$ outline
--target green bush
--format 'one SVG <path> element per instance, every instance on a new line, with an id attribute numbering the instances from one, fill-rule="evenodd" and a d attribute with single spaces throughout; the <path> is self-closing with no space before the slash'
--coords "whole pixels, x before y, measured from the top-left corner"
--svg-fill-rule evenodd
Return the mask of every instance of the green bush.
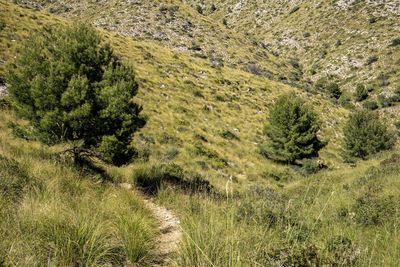
<path id="1" fill-rule="evenodd" d="M 354 266 L 357 261 L 359 257 L 360 252 L 354 244 L 351 239 L 341 236 L 336 236 L 328 241 L 327 247 L 330 255 L 329 259 L 330 263 L 329 266 Z"/>
<path id="2" fill-rule="evenodd" d="M 339 99 L 341 97 L 342 93 L 342 91 L 340 89 L 339 85 L 336 83 L 332 83 L 328 85 L 327 88 L 328 93 L 331 98 Z"/>
<path id="3" fill-rule="evenodd" d="M 397 209 L 396 204 L 397 202 L 391 197 L 380 197 L 368 195 L 364 195 L 356 199 L 356 203 L 354 204 L 353 208 L 355 212 L 355 218 L 356 222 L 362 225 L 367 226 L 381 225 L 382 223 L 393 221 Z"/>
<path id="4" fill-rule="evenodd" d="M 380 106 L 383 107 L 389 107 L 393 105 L 393 104 L 390 98 L 385 96 L 386 95 L 381 94 L 379 95 L 378 96 L 378 101 Z"/>
<path id="5" fill-rule="evenodd" d="M 7 110 L 11 108 L 11 106 L 10 99 L 7 97 L 0 97 L 0 110 Z"/>
<path id="6" fill-rule="evenodd" d="M 123 64 L 115 54 L 110 46 L 102 43 L 100 37 L 93 28 L 82 24 L 78 24 L 66 29 L 51 28 L 48 32 L 42 32 L 38 35 L 33 36 L 22 46 L 21 51 L 14 64 L 10 65 L 7 80 L 9 84 L 9 93 L 14 102 L 18 115 L 30 121 L 42 141 L 51 144 L 67 141 L 83 144 L 82 148 L 94 150 L 104 154 L 105 159 L 115 164 L 120 165 L 129 161 L 134 154 L 133 149 L 129 146 L 132 134 L 138 129 L 144 125 L 144 120 L 139 115 L 141 107 L 132 101 L 138 90 L 133 69 L 127 65 Z M 79 160 L 79 150 L 75 150 L 75 160 Z"/>
<path id="7" fill-rule="evenodd" d="M 368 100 L 363 103 L 363 107 L 370 110 L 375 110 L 379 108 L 377 107 L 379 107 L 377 102 L 373 100 Z"/>
<path id="8" fill-rule="evenodd" d="M 354 94 L 355 100 L 359 102 L 364 100 L 369 97 L 368 91 L 365 87 L 364 85 L 360 84 L 356 87 L 356 90 Z"/>
<path id="9" fill-rule="evenodd" d="M 394 145 L 395 141 L 394 134 L 389 131 L 387 125 L 382 122 L 379 118 L 378 115 L 371 111 L 366 110 L 363 110 L 352 113 L 344 128 L 344 132 L 345 148 L 350 156 L 365 158 L 369 155 L 376 153 L 380 151 L 389 149 Z"/>
<path id="10" fill-rule="evenodd" d="M 317 135 L 320 128 L 320 123 L 316 114 L 310 106 L 306 105 L 304 101 L 292 94 L 279 97 L 272 108 L 265 130 L 266 135 L 270 141 L 261 147 L 261 153 L 271 159 L 281 162 L 285 162 L 291 164 L 300 159 L 318 156 L 318 151 L 323 147 L 323 143 L 319 139 Z"/>
<path id="11" fill-rule="evenodd" d="M 354 108 L 354 104 L 351 102 L 351 98 L 349 96 L 342 94 L 340 98 L 339 99 L 339 104 L 343 107 L 348 109 L 352 109 Z"/>
<path id="12" fill-rule="evenodd" d="M 185 175 L 183 169 L 179 165 L 173 164 L 152 164 L 150 165 L 144 165 L 136 169 L 133 175 L 133 179 L 136 185 L 150 192 L 156 192 L 164 182 L 170 182 L 177 183 L 181 182 L 185 179 Z"/>
<path id="13" fill-rule="evenodd" d="M 302 172 L 307 175 L 316 173 L 326 167 L 325 165 L 318 161 L 313 159 L 305 159 L 307 160 L 303 160 L 302 164 L 301 169 Z"/>

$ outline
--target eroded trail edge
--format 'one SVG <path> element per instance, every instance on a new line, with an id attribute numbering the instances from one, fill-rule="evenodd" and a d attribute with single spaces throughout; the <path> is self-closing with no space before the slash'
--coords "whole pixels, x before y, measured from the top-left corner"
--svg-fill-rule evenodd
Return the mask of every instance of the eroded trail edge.
<path id="1" fill-rule="evenodd" d="M 174 262 L 173 258 L 176 254 L 178 250 L 180 241 L 182 240 L 182 232 L 179 217 L 172 211 L 162 206 L 156 204 L 153 199 L 139 190 L 135 190 L 135 191 L 142 199 L 146 207 L 151 211 L 153 215 L 156 219 L 158 223 L 159 234 L 156 240 L 155 248 L 150 252 L 151 258 L 151 266 L 168 266 Z M 134 190 L 131 184 L 120 184 L 121 187 L 131 190 Z"/>

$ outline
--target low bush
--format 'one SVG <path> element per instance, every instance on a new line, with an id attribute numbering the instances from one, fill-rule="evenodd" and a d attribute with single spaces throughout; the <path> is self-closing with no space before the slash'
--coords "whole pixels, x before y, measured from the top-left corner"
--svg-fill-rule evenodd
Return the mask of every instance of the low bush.
<path id="1" fill-rule="evenodd" d="M 302 161 L 301 171 L 305 174 L 308 175 L 316 173 L 321 170 L 327 167 L 321 162 L 317 160 L 311 159 L 307 159 Z"/>
<path id="2" fill-rule="evenodd" d="M 327 247 L 330 255 L 329 262 L 329 266 L 351 266 L 355 265 L 361 252 L 355 245 L 352 240 L 346 237 L 340 236 L 336 236 L 328 241 Z"/>
<path id="3" fill-rule="evenodd" d="M 356 101 L 360 102 L 364 100 L 369 97 L 368 91 L 364 85 L 360 84 L 356 87 L 356 90 L 354 96 Z"/>
<path id="4" fill-rule="evenodd" d="M 365 226 L 374 226 L 393 221 L 396 215 L 396 211 L 397 207 L 396 202 L 393 197 L 380 197 L 368 194 L 357 198 L 353 208 L 355 215 L 355 221 L 359 224 Z"/>
<path id="5" fill-rule="evenodd" d="M 379 108 L 379 106 L 377 102 L 373 100 L 368 100 L 363 103 L 363 107 L 370 110 L 375 110 Z"/>

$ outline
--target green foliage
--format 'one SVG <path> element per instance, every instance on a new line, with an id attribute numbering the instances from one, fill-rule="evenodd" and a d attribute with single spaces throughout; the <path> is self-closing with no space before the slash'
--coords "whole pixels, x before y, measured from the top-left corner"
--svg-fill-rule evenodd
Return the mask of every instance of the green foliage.
<path id="1" fill-rule="evenodd" d="M 302 162 L 302 164 L 301 171 L 305 174 L 307 175 L 316 173 L 322 169 L 326 167 L 325 165 L 320 162 L 316 160 L 311 159 L 307 159 Z"/>
<path id="2" fill-rule="evenodd" d="M 149 164 L 139 165 L 134 171 L 132 178 L 135 184 L 148 192 L 152 194 L 156 194 L 160 188 L 164 185 L 168 184 L 176 187 L 181 189 L 193 192 L 197 192 L 201 191 L 210 193 L 213 188 L 209 182 L 209 181 L 203 179 L 199 174 L 187 171 L 183 169 L 178 165 L 173 163 L 167 164 L 161 163 L 163 164 Z"/>
<path id="3" fill-rule="evenodd" d="M 303 100 L 293 94 L 280 96 L 270 112 L 269 120 L 265 128 L 265 132 L 270 141 L 261 148 L 262 154 L 274 160 L 289 163 L 293 163 L 297 160 L 317 156 L 319 150 L 324 146 L 318 138 L 317 134 L 320 128 L 320 123 L 316 114 L 311 107 L 305 104 Z"/>
<path id="4" fill-rule="evenodd" d="M 396 213 L 397 203 L 392 197 L 382 197 L 372 196 L 367 194 L 360 197 L 356 199 L 356 203 L 354 205 L 355 214 L 355 218 L 356 222 L 362 225 L 366 226 L 377 225 L 382 224 L 391 220 Z"/>
<path id="5" fill-rule="evenodd" d="M 360 84 L 356 87 L 356 90 L 354 94 L 355 100 L 359 102 L 364 100 L 369 97 L 368 91 L 364 85 Z"/>
<path id="6" fill-rule="evenodd" d="M 83 147 L 96 150 L 103 153 L 106 159 L 115 164 L 125 164 L 133 155 L 133 149 L 129 147 L 132 133 L 144 125 L 144 121 L 139 115 L 142 108 L 131 100 L 137 94 L 138 88 L 132 68 L 122 63 L 120 59 L 114 55 L 113 51 L 109 45 L 102 44 L 99 36 L 96 31 L 88 26 L 77 24 L 70 28 L 64 29 L 53 28 L 41 36 L 36 35 L 22 46 L 21 52 L 14 64 L 10 66 L 9 74 L 7 78 L 10 94 L 19 115 L 29 120 L 37 131 L 41 140 L 50 144 L 66 141 L 83 141 Z"/>
<path id="7" fill-rule="evenodd" d="M 368 100 L 363 103 L 363 107 L 370 110 L 375 110 L 379 108 L 378 103 L 376 101 L 372 100 Z"/>
<path id="8" fill-rule="evenodd" d="M 11 108 L 11 104 L 9 98 L 7 97 L 0 97 L 0 110 L 6 110 Z"/>
<path id="9" fill-rule="evenodd" d="M 351 98 L 349 96 L 342 94 L 340 98 L 339 99 L 339 103 L 343 108 L 350 109 L 354 108 L 354 104 L 351 102 Z"/>
<path id="10" fill-rule="evenodd" d="M 336 236 L 328 241 L 327 248 L 330 253 L 330 266 L 354 266 L 358 258 L 359 254 L 357 247 L 352 240 L 346 237 L 340 236 Z"/>
<path id="11" fill-rule="evenodd" d="M 381 122 L 377 114 L 367 110 L 363 110 L 352 113 L 344 129 L 345 148 L 349 155 L 362 158 L 380 151 L 390 149 L 394 145 L 395 141 L 394 135 L 388 129 L 387 125 Z"/>
<path id="12" fill-rule="evenodd" d="M 328 85 L 327 90 L 329 94 L 330 97 L 332 98 L 339 99 L 342 94 L 342 91 L 340 89 L 338 84 L 336 83 L 332 83 Z"/>

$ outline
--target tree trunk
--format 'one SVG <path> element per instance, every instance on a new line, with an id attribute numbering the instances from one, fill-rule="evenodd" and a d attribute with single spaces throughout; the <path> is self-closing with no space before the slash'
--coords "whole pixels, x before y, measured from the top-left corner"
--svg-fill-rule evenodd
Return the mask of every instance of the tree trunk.
<path id="1" fill-rule="evenodd" d="M 80 165 L 82 163 L 80 155 L 81 149 L 78 147 L 74 147 L 73 150 L 74 163 L 78 165 Z"/>

